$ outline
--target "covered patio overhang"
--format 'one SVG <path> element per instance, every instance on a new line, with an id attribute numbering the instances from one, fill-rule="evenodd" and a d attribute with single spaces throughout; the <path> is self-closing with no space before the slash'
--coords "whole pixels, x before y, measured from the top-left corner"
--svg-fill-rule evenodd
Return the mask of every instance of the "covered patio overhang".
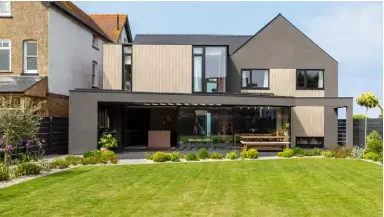
<path id="1" fill-rule="evenodd" d="M 333 124 L 324 126 L 325 132 L 337 136 L 337 121 L 336 108 L 346 108 L 347 130 L 347 144 L 352 144 L 353 136 L 352 108 L 353 100 L 351 97 L 294 97 L 248 94 L 193 94 L 159 93 L 128 92 L 120 90 L 75 89 L 70 91 L 69 104 L 69 154 L 79 154 L 96 148 L 97 141 L 98 107 L 99 103 L 122 103 L 146 106 L 269 106 L 284 107 L 307 106 L 316 106 L 333 108 L 335 112 L 327 116 L 336 120 L 328 122 Z"/>

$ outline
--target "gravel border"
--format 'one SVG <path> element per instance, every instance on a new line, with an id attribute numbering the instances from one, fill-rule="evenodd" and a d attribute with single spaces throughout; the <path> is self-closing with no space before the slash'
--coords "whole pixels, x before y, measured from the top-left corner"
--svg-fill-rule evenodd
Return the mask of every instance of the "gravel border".
<path id="1" fill-rule="evenodd" d="M 269 160 L 283 160 L 309 158 L 326 158 L 322 156 L 309 156 L 297 157 L 285 158 L 274 156 L 270 156 L 268 157 L 262 157 L 255 159 L 238 159 L 234 160 L 226 159 L 207 159 L 196 161 L 187 161 L 183 159 L 179 162 L 170 162 L 156 163 L 151 160 L 141 159 L 121 159 L 118 164 L 106 164 L 86 165 L 82 165 L 70 166 L 64 169 L 53 169 L 49 171 L 43 171 L 37 175 L 23 176 L 19 178 L 6 181 L 0 181 L 0 189 L 1 189 L 15 185 L 24 182 L 35 179 L 41 177 L 47 176 L 52 174 L 70 169 L 78 167 L 97 166 L 134 165 L 143 164 L 164 164 L 171 163 L 169 164 L 178 163 L 195 163 L 210 162 L 241 161 L 246 160 L 246 161 Z M 355 160 L 360 160 L 382 166 L 384 165 L 379 162 L 377 162 L 370 160 L 362 159 L 344 158 L 340 159 Z M 330 159 L 336 159 L 334 158 L 327 158 Z"/>

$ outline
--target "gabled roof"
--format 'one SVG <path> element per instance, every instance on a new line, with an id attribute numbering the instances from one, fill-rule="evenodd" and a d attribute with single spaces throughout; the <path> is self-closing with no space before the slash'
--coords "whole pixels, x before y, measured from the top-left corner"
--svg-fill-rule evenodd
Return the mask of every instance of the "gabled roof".
<path id="1" fill-rule="evenodd" d="M 118 40 L 121 34 L 124 27 L 127 34 L 128 42 L 132 42 L 132 38 L 128 23 L 128 16 L 124 14 L 88 14 L 93 20 L 107 35 L 113 42 L 118 42 Z"/>
<path id="2" fill-rule="evenodd" d="M 134 41 L 134 44 L 168 44 L 173 45 L 171 44 L 180 45 L 224 45 L 228 46 L 228 53 L 231 55 L 236 49 L 247 41 L 252 35 L 216 35 L 194 34 L 163 34 L 165 35 L 157 34 L 136 34 Z"/>
<path id="3" fill-rule="evenodd" d="M 48 5 L 53 5 L 71 17 L 75 19 L 87 27 L 100 36 L 108 41 L 112 41 L 102 29 L 96 24 L 92 18 L 73 3 L 70 1 L 50 1 L 52 2 L 48 2 L 44 3 Z"/>
<path id="4" fill-rule="evenodd" d="M 327 55 L 332 59 L 337 62 L 337 60 L 330 55 L 318 45 L 311 39 L 306 35 L 299 29 L 294 25 L 280 13 L 278 15 L 269 22 L 257 32 L 247 40 L 235 50 L 234 51 L 232 54 L 236 53 L 239 50 L 246 44 L 260 33 L 276 20 L 276 19 L 280 17 L 287 21 L 289 24 L 302 34 L 308 39 L 316 46 L 319 48 Z"/>

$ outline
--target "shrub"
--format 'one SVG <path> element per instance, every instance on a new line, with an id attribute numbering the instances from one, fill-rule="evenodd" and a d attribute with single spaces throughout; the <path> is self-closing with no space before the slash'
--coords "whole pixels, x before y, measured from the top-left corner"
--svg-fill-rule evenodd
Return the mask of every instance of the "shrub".
<path id="1" fill-rule="evenodd" d="M 170 154 L 170 160 L 173 162 L 179 162 L 180 160 L 180 154 L 178 152 L 174 152 Z"/>
<path id="2" fill-rule="evenodd" d="M 0 164 L 0 181 L 6 181 L 10 179 L 10 175 L 9 170 L 4 164 Z"/>
<path id="3" fill-rule="evenodd" d="M 257 150 L 252 148 L 253 149 L 249 149 L 248 152 L 248 158 L 253 159 L 259 158 L 258 157 L 259 154 Z"/>
<path id="4" fill-rule="evenodd" d="M 209 158 L 209 154 L 205 148 L 201 148 L 199 151 L 198 155 L 199 159 L 205 159 Z"/>
<path id="5" fill-rule="evenodd" d="M 145 159 L 148 160 L 152 160 L 152 156 L 148 153 L 146 152 L 144 155 Z"/>
<path id="6" fill-rule="evenodd" d="M 100 139 L 98 143 L 101 147 L 109 149 L 114 148 L 118 147 L 117 146 L 117 142 L 116 138 L 113 137 L 112 134 L 106 134 L 101 138 Z"/>
<path id="7" fill-rule="evenodd" d="M 161 152 L 155 152 L 152 157 L 153 161 L 156 162 L 163 162 L 170 161 L 170 155 L 169 153 Z"/>
<path id="8" fill-rule="evenodd" d="M 238 157 L 238 152 L 236 151 L 232 151 L 226 154 L 226 158 L 232 160 L 238 159 L 239 155 Z"/>
<path id="9" fill-rule="evenodd" d="M 104 163 L 105 164 L 111 161 L 111 159 L 117 158 L 116 154 L 113 151 L 107 150 L 103 152 L 102 152 L 98 162 Z"/>
<path id="10" fill-rule="evenodd" d="M 332 157 L 333 157 L 334 153 L 331 151 L 325 151 L 321 152 L 321 155 L 327 158 Z"/>
<path id="11" fill-rule="evenodd" d="M 85 157 L 87 158 L 82 158 L 81 160 L 81 164 L 86 165 L 87 165 L 91 164 L 91 160 L 90 157 Z"/>
<path id="12" fill-rule="evenodd" d="M 199 161 L 199 160 L 198 156 L 194 153 L 188 153 L 186 156 L 186 160 L 189 161 Z"/>
<path id="13" fill-rule="evenodd" d="M 72 165 L 76 165 L 80 163 L 81 161 L 81 157 L 70 155 L 65 158 L 65 159 L 68 163 L 68 164 Z"/>
<path id="14" fill-rule="evenodd" d="M 369 152 L 364 154 L 364 159 L 372 160 L 374 161 L 378 161 L 380 157 L 379 155 L 373 152 Z"/>
<path id="15" fill-rule="evenodd" d="M 44 171 L 48 171 L 53 168 L 51 162 L 47 160 L 40 160 L 35 163 L 40 166 L 43 172 Z"/>
<path id="16" fill-rule="evenodd" d="M 365 120 L 366 116 L 367 115 L 361 114 L 353 114 L 353 119 L 356 120 Z"/>
<path id="17" fill-rule="evenodd" d="M 16 166 L 11 166 L 13 167 L 9 167 L 8 170 L 9 175 L 9 179 L 14 179 L 18 178 L 22 175 L 18 169 L 18 167 Z"/>
<path id="18" fill-rule="evenodd" d="M 351 149 L 343 146 L 339 146 L 335 148 L 333 148 L 333 150 L 334 154 L 333 152 L 335 158 L 345 158 L 351 156 Z"/>
<path id="19" fill-rule="evenodd" d="M 313 156 L 320 156 L 321 154 L 321 150 L 319 148 L 315 147 L 312 151 Z"/>
<path id="20" fill-rule="evenodd" d="M 22 163 L 17 166 L 17 170 L 20 175 L 36 175 L 40 173 L 41 172 L 41 168 L 40 166 L 36 164 L 31 162 L 26 162 L 28 163 Z"/>
<path id="21" fill-rule="evenodd" d="M 69 165 L 69 164 L 66 160 L 59 158 L 54 159 L 51 163 L 53 168 L 63 169 L 68 167 Z"/>
<path id="22" fill-rule="evenodd" d="M 376 130 L 373 130 L 367 137 L 367 141 L 374 140 L 382 140 L 381 136 L 379 134 Z"/>
<path id="23" fill-rule="evenodd" d="M 377 132 L 378 131 L 373 130 L 367 137 L 367 152 L 373 152 L 377 154 L 382 153 L 383 149 L 383 141 L 381 137 Z"/>
<path id="24" fill-rule="evenodd" d="M 248 158 L 248 151 L 244 150 L 240 153 L 241 160 L 242 159 Z"/>
<path id="25" fill-rule="evenodd" d="M 288 148 L 287 148 L 282 151 L 284 152 L 279 152 L 278 155 L 280 157 L 290 158 L 290 157 L 294 156 L 294 153 L 292 149 Z"/>
<path id="26" fill-rule="evenodd" d="M 295 156 L 300 155 L 304 155 L 304 150 L 303 149 L 299 147 L 295 147 L 293 150 Z"/>
<path id="27" fill-rule="evenodd" d="M 212 159 L 223 159 L 223 154 L 217 152 L 213 152 L 210 157 Z"/>
<path id="28" fill-rule="evenodd" d="M 115 156 L 111 158 L 110 161 L 112 164 L 117 164 L 119 160 L 117 156 Z"/>
<path id="29" fill-rule="evenodd" d="M 363 158 L 364 153 L 364 149 L 360 148 L 356 146 L 354 146 L 351 151 L 351 157 L 354 158 L 359 159 Z"/>
<path id="30" fill-rule="evenodd" d="M 84 158 L 90 157 L 94 157 L 94 156 L 98 157 L 101 156 L 101 152 L 99 150 L 95 150 L 93 151 L 85 152 L 83 155 Z"/>

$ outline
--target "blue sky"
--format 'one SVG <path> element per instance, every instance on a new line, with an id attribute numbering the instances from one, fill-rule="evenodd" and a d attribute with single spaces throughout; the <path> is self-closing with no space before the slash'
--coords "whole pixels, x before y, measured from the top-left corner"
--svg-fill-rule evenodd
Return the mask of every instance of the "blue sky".
<path id="1" fill-rule="evenodd" d="M 351 96 L 355 97 L 364 92 L 374 92 L 383 102 L 383 90 L 382 85 L 383 77 L 383 2 L 114 2 L 74 2 L 87 13 L 121 13 L 128 14 L 131 28 L 133 35 L 140 33 L 165 34 L 246 34 L 251 35 L 255 33 L 279 13 L 281 13 L 296 26 L 332 56 L 339 62 L 339 96 Z M 369 110 L 368 116 L 373 117 L 378 117 L 379 109 Z M 364 109 L 355 104 L 354 113 L 364 113 Z"/>

